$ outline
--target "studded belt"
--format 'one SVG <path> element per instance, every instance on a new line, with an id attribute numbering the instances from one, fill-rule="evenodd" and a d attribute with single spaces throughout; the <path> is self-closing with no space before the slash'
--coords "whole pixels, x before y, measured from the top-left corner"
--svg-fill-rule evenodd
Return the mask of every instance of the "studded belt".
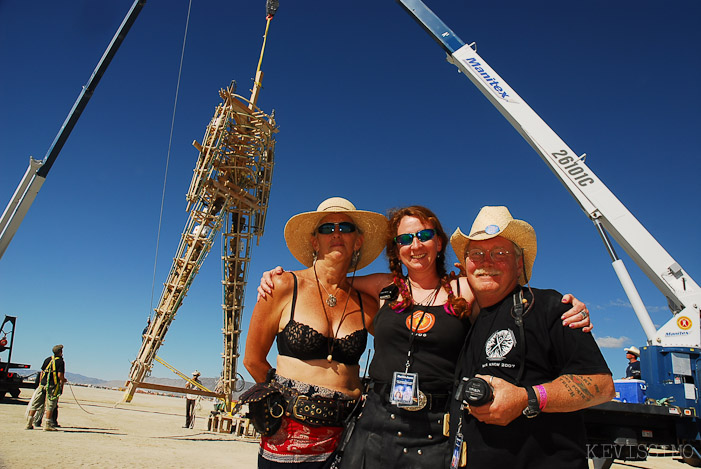
<path id="1" fill-rule="evenodd" d="M 306 395 L 300 394 L 295 390 L 287 387 L 281 387 L 280 389 L 287 402 L 285 411 L 285 415 L 301 422 L 314 426 L 343 426 L 344 421 L 352 412 L 358 400 L 339 399 L 320 397 L 311 397 Z"/>

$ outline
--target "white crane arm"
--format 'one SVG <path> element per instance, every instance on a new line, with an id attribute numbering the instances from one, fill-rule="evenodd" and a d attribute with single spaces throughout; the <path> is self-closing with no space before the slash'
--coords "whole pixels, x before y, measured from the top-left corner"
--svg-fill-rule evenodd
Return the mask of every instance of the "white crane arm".
<path id="1" fill-rule="evenodd" d="M 398 0 L 401 5 L 432 35 L 448 54 L 448 61 L 458 67 L 504 116 L 534 149 L 575 199 L 590 219 L 596 223 L 614 262 L 614 268 L 627 293 L 650 342 L 658 345 L 691 346 L 701 346 L 701 330 L 699 326 L 699 310 L 701 306 L 701 289 L 694 281 L 592 171 L 584 162 L 585 155 L 578 156 L 503 79 L 477 53 L 471 45 L 466 45 L 434 14 L 419 0 Z M 657 332 L 624 267 L 606 238 L 606 231 L 621 246 L 667 298 L 674 317 Z"/>

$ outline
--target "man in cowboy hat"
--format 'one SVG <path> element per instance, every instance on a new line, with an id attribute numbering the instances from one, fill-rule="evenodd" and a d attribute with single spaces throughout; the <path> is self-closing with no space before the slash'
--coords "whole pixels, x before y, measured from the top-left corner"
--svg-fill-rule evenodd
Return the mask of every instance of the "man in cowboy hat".
<path id="1" fill-rule="evenodd" d="M 458 361 L 457 378 L 458 387 L 451 404 L 451 436 L 454 440 L 454 467 L 458 467 L 460 451 L 464 451 L 466 441 L 468 467 L 531 467 L 586 468 L 584 425 L 575 411 L 610 400 L 615 394 L 610 372 L 592 336 L 580 330 L 561 327 L 561 316 L 567 308 L 558 292 L 531 288 L 527 284 L 530 279 L 537 248 L 535 232 L 529 223 L 513 219 L 507 207 L 482 207 L 467 236 L 458 228 L 451 238 L 451 245 L 463 265 L 480 310 Z M 465 378 L 481 377 L 494 396 L 484 405 L 470 406 L 465 391 Z"/>
<path id="2" fill-rule="evenodd" d="M 626 352 L 626 357 L 629 361 L 628 365 L 626 369 L 626 374 L 625 379 L 641 379 L 640 361 L 638 360 L 640 356 L 640 352 L 638 348 L 634 346 L 632 346 L 623 350 Z"/>
<path id="3" fill-rule="evenodd" d="M 189 394 L 189 392 L 186 396 L 186 422 L 183 428 L 194 428 L 195 412 L 195 406 L 198 396 L 194 394 Z M 194 382 L 201 384 L 199 380 L 200 372 L 196 369 L 192 374 L 192 379 L 186 385 L 186 389 L 194 389 L 198 387 L 192 382 Z"/>

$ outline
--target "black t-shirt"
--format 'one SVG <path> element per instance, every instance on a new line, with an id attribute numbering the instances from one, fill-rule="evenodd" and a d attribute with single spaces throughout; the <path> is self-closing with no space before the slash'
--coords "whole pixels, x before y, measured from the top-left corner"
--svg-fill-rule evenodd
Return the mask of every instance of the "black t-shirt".
<path id="1" fill-rule="evenodd" d="M 626 370 L 626 377 L 629 378 L 640 379 L 641 377 L 640 361 L 636 361 L 634 362 L 630 362 L 627 367 Z"/>
<path id="2" fill-rule="evenodd" d="M 56 357 L 55 370 L 56 374 L 55 379 L 51 375 L 53 372 L 53 366 L 50 365 L 52 360 L 55 357 L 47 357 L 44 361 L 41 368 L 43 372 L 40 384 L 45 385 L 48 383 L 52 385 L 56 383 L 60 384 L 60 381 L 58 377 L 57 373 L 65 373 L 65 365 L 64 361 L 62 357 Z"/>
<path id="3" fill-rule="evenodd" d="M 451 390 L 457 359 L 469 328 L 469 320 L 459 318 L 446 312 L 443 306 L 413 306 L 400 313 L 394 312 L 386 302 L 374 318 L 375 353 L 371 363 L 369 372 L 372 379 L 380 383 L 391 383 L 394 371 L 404 372 L 411 336 L 410 323 L 413 316 L 413 329 L 417 331 L 412 346 L 412 359 L 409 371 L 418 374 L 419 389 L 424 393 L 439 394 L 448 394 Z"/>
<path id="4" fill-rule="evenodd" d="M 565 374 L 611 374 L 592 334 L 562 326 L 561 315 L 571 306 L 560 302 L 563 295 L 553 290 L 533 289 L 535 300 L 533 307 L 524 318 L 525 344 L 521 341 L 519 329 L 512 315 L 513 293 L 497 304 L 481 310 L 461 356 L 458 376 L 492 375 L 521 386 L 543 384 Z M 531 420 L 521 415 L 506 427 L 483 424 L 470 415 L 464 415 L 463 433 L 468 446 L 468 465 L 472 468 L 488 467 L 571 468 L 586 468 L 584 425 L 578 412 L 565 413 L 542 413 Z M 460 411 L 458 401 L 451 400 L 451 424 L 457 422 Z M 525 346 L 526 351 L 524 372 L 520 384 L 516 382 Z M 531 301 L 530 293 L 524 289 L 524 297 Z"/>

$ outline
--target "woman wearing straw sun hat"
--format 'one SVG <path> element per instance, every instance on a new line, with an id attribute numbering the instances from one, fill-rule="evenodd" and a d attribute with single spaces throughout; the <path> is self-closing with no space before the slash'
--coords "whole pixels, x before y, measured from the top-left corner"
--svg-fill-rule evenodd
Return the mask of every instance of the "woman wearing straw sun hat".
<path id="1" fill-rule="evenodd" d="M 247 338 L 244 364 L 257 383 L 270 380 L 275 387 L 282 389 L 289 409 L 302 399 L 322 409 L 333 408 L 328 417 L 311 419 L 299 412 L 283 417 L 279 429 L 271 436 L 262 436 L 258 467 L 275 467 L 290 463 L 305 463 L 305 467 L 322 467 L 336 447 L 342 430 L 343 420 L 352 410 L 361 393 L 358 362 L 366 347 L 368 329 L 377 310 L 377 301 L 367 294 L 362 294 L 353 288 L 353 279 L 346 276 L 372 262 L 383 250 L 387 227 L 387 219 L 379 213 L 359 210 L 346 199 L 335 197 L 323 201 L 315 211 L 302 213 L 291 217 L 285 228 L 285 239 L 289 250 L 307 269 L 276 276 L 274 280 L 275 292 L 255 305 Z M 277 369 L 273 370 L 266 358 L 276 338 L 278 348 Z"/>

